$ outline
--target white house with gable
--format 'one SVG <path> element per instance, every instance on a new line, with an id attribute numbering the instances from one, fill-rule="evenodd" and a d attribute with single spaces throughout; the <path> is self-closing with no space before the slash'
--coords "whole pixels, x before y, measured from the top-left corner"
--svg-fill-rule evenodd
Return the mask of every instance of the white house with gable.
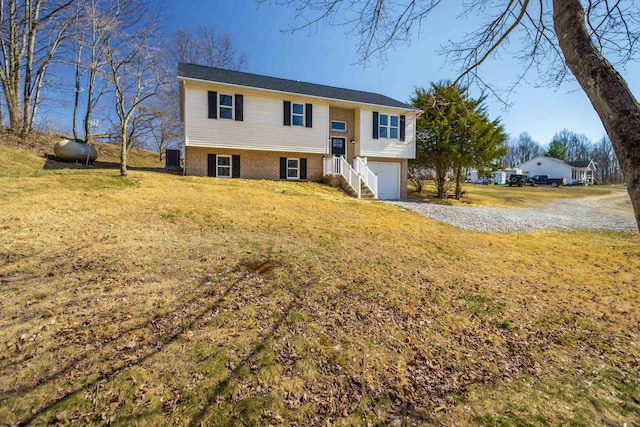
<path id="1" fill-rule="evenodd" d="M 572 185 L 590 185 L 594 183 L 594 174 L 596 167 L 593 161 L 582 161 L 566 162 L 555 158 L 543 156 L 537 156 L 518 166 L 522 173 L 529 176 L 538 175 L 547 175 L 551 178 L 565 178 L 567 184 Z"/>
<path id="2" fill-rule="evenodd" d="M 365 193 L 375 198 L 394 199 L 406 197 L 408 160 L 415 157 L 415 122 L 421 111 L 407 104 L 379 94 L 196 65 L 180 63 L 178 69 L 181 97 L 181 117 L 184 123 L 185 143 L 184 167 L 186 174 L 214 177 L 306 181 L 320 181 L 330 177 L 339 177 L 343 187 L 348 186 L 353 194 L 363 198 Z"/>

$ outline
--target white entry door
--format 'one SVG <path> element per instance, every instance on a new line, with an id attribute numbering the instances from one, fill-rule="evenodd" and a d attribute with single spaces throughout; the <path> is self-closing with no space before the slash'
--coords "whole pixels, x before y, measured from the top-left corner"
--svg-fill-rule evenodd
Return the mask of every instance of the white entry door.
<path id="1" fill-rule="evenodd" d="M 380 162 L 368 162 L 367 165 L 371 170 L 375 174 L 378 176 L 378 198 L 391 200 L 392 199 L 400 199 L 400 174 L 401 168 L 400 163 Z"/>

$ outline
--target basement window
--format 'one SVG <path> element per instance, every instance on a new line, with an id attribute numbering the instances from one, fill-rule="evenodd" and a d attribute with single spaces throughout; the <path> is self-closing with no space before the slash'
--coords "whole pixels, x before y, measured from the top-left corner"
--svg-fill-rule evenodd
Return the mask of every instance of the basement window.
<path id="1" fill-rule="evenodd" d="M 217 155 L 217 177 L 222 177 L 231 178 L 231 155 Z"/>
<path id="2" fill-rule="evenodd" d="M 288 158 L 287 161 L 287 179 L 299 179 L 299 159 L 295 158 Z"/>

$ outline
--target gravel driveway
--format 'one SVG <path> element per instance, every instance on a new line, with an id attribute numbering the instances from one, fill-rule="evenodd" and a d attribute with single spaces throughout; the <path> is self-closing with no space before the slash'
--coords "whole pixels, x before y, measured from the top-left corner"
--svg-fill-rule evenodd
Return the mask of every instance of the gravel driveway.
<path id="1" fill-rule="evenodd" d="M 392 201 L 388 202 L 437 220 L 460 228 L 477 231 L 502 232 L 521 232 L 545 229 L 571 229 L 610 230 L 628 232 L 637 232 L 637 227 L 627 192 L 619 191 L 601 196 L 578 198 L 558 199 L 539 208 L 499 208 L 456 206 L 445 206 L 425 203 L 420 201 Z"/>

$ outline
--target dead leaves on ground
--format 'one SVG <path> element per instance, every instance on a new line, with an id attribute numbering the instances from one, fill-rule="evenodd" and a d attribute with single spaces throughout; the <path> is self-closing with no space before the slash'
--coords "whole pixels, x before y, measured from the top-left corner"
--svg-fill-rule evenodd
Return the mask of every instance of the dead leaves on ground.
<path id="1" fill-rule="evenodd" d="M 3 369 L 11 368 L 30 373 L 19 380 L 19 385 L 2 388 L 3 399 L 19 399 L 22 405 L 36 411 L 32 416 L 23 410 L 18 421 L 44 420 L 57 423 L 100 424 L 156 416 L 171 420 L 214 420 L 222 414 L 248 423 L 306 425 L 397 423 L 412 425 L 437 423 L 465 397 L 470 387 L 513 382 L 525 377 L 547 378 L 575 362 L 554 355 L 552 350 L 564 347 L 569 354 L 581 354 L 585 360 L 611 357 L 609 349 L 623 347 L 624 340 L 636 340 L 638 329 L 620 335 L 599 327 L 607 318 L 585 322 L 585 313 L 564 311 L 561 316 L 533 319 L 509 318 L 510 300 L 483 298 L 478 288 L 462 290 L 457 282 L 435 284 L 418 275 L 419 286 L 396 289 L 392 283 L 382 288 L 377 278 L 345 278 L 326 271 L 320 278 L 304 265 L 287 263 L 281 259 L 254 257 L 227 271 L 204 271 L 182 290 L 167 304 L 151 305 L 149 311 L 132 315 L 127 300 L 120 300 L 106 318 L 88 315 L 68 324 L 62 311 L 46 318 L 39 330 L 21 334 L 15 342 L 5 344 L 12 354 L 2 359 Z M 638 354 L 624 354 L 608 363 L 637 371 Z M 44 367 L 29 363 L 44 352 L 55 353 L 59 363 Z M 627 391 L 629 405 L 634 404 L 637 391 Z"/>

